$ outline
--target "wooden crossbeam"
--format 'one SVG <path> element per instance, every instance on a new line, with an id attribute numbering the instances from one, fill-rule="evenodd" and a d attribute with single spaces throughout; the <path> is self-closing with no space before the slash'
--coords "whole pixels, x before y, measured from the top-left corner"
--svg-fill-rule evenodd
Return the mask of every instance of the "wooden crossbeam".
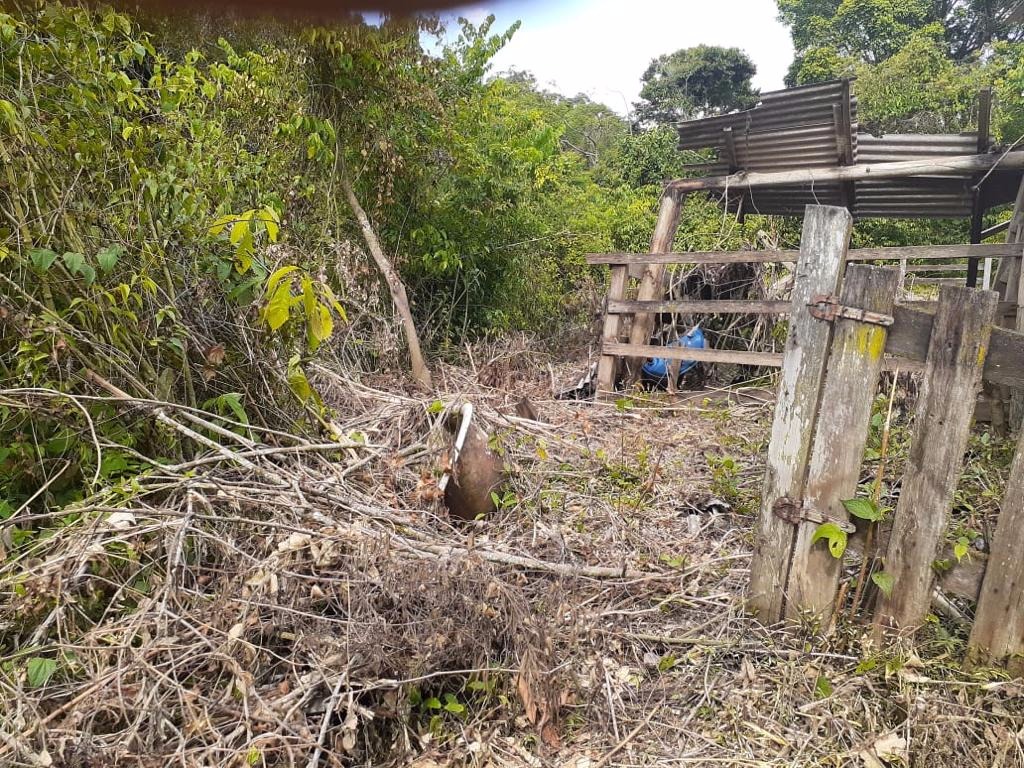
<path id="1" fill-rule="evenodd" d="M 623 252 L 595 253 L 585 254 L 586 262 L 591 265 L 642 264 L 704 264 L 796 262 L 799 254 L 798 250 L 744 250 L 736 251 L 627 253 Z M 988 258 L 1016 257 L 1020 255 L 1020 246 L 1012 243 L 968 244 L 881 247 L 854 249 L 849 251 L 847 261 L 953 260 L 973 257 Z"/>
<path id="2" fill-rule="evenodd" d="M 987 154 L 927 158 L 896 162 L 767 172 L 745 171 L 723 176 L 673 180 L 666 185 L 666 189 L 684 192 L 731 189 L 737 190 L 750 188 L 833 182 L 898 178 L 917 176 L 958 176 L 969 177 L 979 172 L 987 171 L 997 166 L 1001 170 L 1016 170 L 1024 168 L 1024 150 L 1003 155 Z"/>

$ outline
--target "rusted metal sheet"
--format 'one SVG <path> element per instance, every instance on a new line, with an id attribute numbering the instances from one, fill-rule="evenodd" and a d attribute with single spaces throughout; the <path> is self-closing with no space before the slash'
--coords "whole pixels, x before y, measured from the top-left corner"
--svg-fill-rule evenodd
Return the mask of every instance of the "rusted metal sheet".
<path id="1" fill-rule="evenodd" d="M 868 165 L 924 159 L 973 155 L 979 150 L 977 133 L 935 135 L 913 134 L 872 135 L 859 132 L 856 98 L 851 95 L 850 80 L 839 80 L 761 94 L 760 102 L 752 109 L 678 124 L 680 150 L 714 150 L 718 156 L 693 168 L 703 177 L 723 176 L 735 170 L 765 172 L 836 167 L 842 165 Z M 730 194 L 720 200 L 729 211 L 778 215 L 802 215 L 806 204 L 845 205 L 856 218 L 970 218 L 975 198 L 970 174 L 948 175 L 808 185 L 791 185 L 750 190 L 744 195 Z M 983 201 L 986 208 L 1012 201 L 1016 183 L 1006 183 L 1009 175 L 1019 180 L 1021 171 L 996 171 L 987 179 Z"/>

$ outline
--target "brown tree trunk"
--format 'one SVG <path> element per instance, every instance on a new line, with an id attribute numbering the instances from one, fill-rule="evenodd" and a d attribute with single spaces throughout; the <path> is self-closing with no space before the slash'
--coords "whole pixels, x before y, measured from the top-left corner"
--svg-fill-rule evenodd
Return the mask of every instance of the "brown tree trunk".
<path id="1" fill-rule="evenodd" d="M 384 252 L 379 240 L 364 210 L 360 204 L 347 174 L 340 174 L 341 185 L 348 203 L 356 217 L 364 239 L 372 257 L 387 283 L 398 314 L 401 320 L 409 351 L 413 375 L 417 382 L 427 389 L 432 390 L 432 378 L 421 352 L 419 340 L 410 310 L 405 287 L 397 272 Z"/>

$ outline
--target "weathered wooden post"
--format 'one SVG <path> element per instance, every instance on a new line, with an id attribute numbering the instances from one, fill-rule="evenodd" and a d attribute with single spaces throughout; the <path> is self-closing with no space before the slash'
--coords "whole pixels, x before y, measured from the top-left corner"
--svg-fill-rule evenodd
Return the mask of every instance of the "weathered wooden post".
<path id="1" fill-rule="evenodd" d="M 872 405 L 883 360 L 883 354 L 900 274 L 896 269 L 858 265 L 850 265 L 843 283 L 840 302 L 848 314 L 836 318 L 821 402 L 823 411 L 818 417 L 803 502 L 798 509 L 797 533 L 787 590 L 786 616 L 793 619 L 809 615 L 826 626 L 833 610 L 842 568 L 842 558 L 835 558 L 823 541 L 812 541 L 819 524 L 829 521 L 842 527 L 849 524 L 849 515 L 842 501 L 855 496 L 868 433 Z"/>
<path id="2" fill-rule="evenodd" d="M 1024 555 L 1024 443 L 1024 431 L 1021 432 L 1003 499 L 978 602 L 976 614 L 969 641 L 968 661 L 975 665 L 1006 664 L 1013 675 L 1024 675 Z"/>
<path id="3" fill-rule="evenodd" d="M 929 609 L 935 576 L 932 566 L 941 551 L 978 394 L 998 297 L 996 293 L 963 287 L 942 287 L 927 352 L 924 376 L 915 413 L 910 453 L 883 568 L 893 578 L 891 596 L 881 595 L 875 618 L 876 635 L 887 629 L 911 633 L 921 625 Z"/>
<path id="4" fill-rule="evenodd" d="M 807 206 L 804 217 L 800 253 L 792 291 L 790 320 L 768 453 L 752 561 L 749 606 L 764 623 L 775 623 L 783 618 L 785 590 L 795 537 L 795 528 L 772 511 L 780 498 L 801 499 L 803 495 L 816 418 L 824 382 L 832 325 L 815 319 L 810 312 L 810 304 L 817 296 L 837 293 L 842 279 L 853 219 L 845 208 L 826 206 Z"/>
<path id="5" fill-rule="evenodd" d="M 661 199 L 657 221 L 650 248 L 651 253 L 671 252 L 679 221 L 684 194 L 667 188 Z M 605 344 L 618 343 L 621 331 L 621 315 L 606 312 L 602 338 L 602 354 L 599 361 L 597 379 L 597 397 L 606 397 L 614 393 L 618 367 L 618 357 L 606 353 Z M 665 264 L 648 264 L 642 274 L 638 297 L 640 301 L 659 299 L 663 298 Z M 630 266 L 624 263 L 612 265 L 607 302 L 624 300 L 630 277 Z M 630 331 L 630 344 L 647 344 L 654 324 L 654 316 L 648 313 L 636 313 Z M 632 366 L 638 370 L 641 362 Z"/>

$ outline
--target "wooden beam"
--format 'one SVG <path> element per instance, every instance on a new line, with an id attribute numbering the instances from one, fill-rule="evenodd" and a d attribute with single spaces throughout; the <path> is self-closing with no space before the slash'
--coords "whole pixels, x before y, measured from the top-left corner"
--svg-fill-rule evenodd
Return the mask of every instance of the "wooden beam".
<path id="1" fill-rule="evenodd" d="M 598 364 L 596 394 L 597 399 L 609 396 L 614 392 L 618 369 L 618 359 L 614 354 L 607 351 L 609 344 L 619 343 L 621 331 L 621 315 L 606 311 L 603 325 L 601 354 Z M 629 279 L 629 271 L 627 265 L 612 265 L 607 300 L 608 304 L 624 297 Z"/>
<path id="2" fill-rule="evenodd" d="M 749 607 L 763 623 L 772 624 L 783 619 L 784 597 L 795 536 L 794 527 L 773 512 L 775 502 L 782 497 L 802 499 L 833 327 L 811 316 L 808 304 L 814 296 L 837 293 L 843 277 L 846 253 L 852 228 L 852 215 L 844 208 L 825 206 L 808 206 L 804 216 L 800 255 L 791 300 L 792 307 L 784 354 L 784 369 L 780 380 L 771 436 L 766 458 L 766 467 L 751 564 Z"/>
<path id="3" fill-rule="evenodd" d="M 836 321 L 822 396 L 822 411 L 817 421 L 813 452 L 802 505 L 834 520 L 848 521 L 849 515 L 841 501 L 856 496 L 884 349 L 887 329 L 883 326 L 842 318 Z M 818 523 L 805 521 L 797 524 L 797 534 L 786 594 L 786 617 L 795 620 L 808 616 L 822 627 L 829 626 L 844 560 L 833 556 L 825 542 L 813 542 Z M 865 265 L 850 265 L 843 283 L 841 298 L 843 304 L 886 315 L 892 311 L 899 275 L 895 270 Z"/>
<path id="4" fill-rule="evenodd" d="M 876 634 L 891 631 L 911 633 L 921 626 L 929 609 L 935 577 L 932 565 L 941 551 L 976 404 L 997 305 L 997 294 L 961 287 L 949 287 L 941 292 L 926 361 L 926 368 L 915 412 L 909 457 L 889 543 L 884 560 L 884 569 L 894 580 L 890 595 L 881 595 L 875 617 Z"/>
<path id="5" fill-rule="evenodd" d="M 637 345 L 621 343 L 608 343 L 602 348 L 610 354 L 626 357 L 633 357 L 643 360 L 657 358 L 672 360 L 690 360 L 702 362 L 716 362 L 743 365 L 778 367 L 782 364 L 782 353 L 750 352 L 734 350 L 705 349 L 648 345 Z"/>
<path id="6" fill-rule="evenodd" d="M 969 177 L 997 166 L 1002 170 L 1016 170 L 1024 168 L 1024 150 L 1001 155 L 991 154 L 927 158 L 896 162 L 821 168 L 763 172 L 743 171 L 725 176 L 675 180 L 668 183 L 667 189 L 683 192 L 730 189 L 735 190 L 764 187 L 845 181 L 886 179 L 916 176 L 958 176 Z"/>
<path id="7" fill-rule="evenodd" d="M 620 300 L 608 302 L 608 312 L 621 314 L 642 313 L 691 313 L 714 314 L 753 314 L 776 315 L 788 314 L 791 306 L 789 301 L 729 300 L 716 300 L 700 301 L 696 300 L 668 301 L 636 301 Z"/>
<path id="8" fill-rule="evenodd" d="M 591 265 L 636 264 L 703 264 L 796 262 L 799 256 L 799 250 L 744 250 L 738 251 L 626 253 L 620 252 L 586 254 L 586 262 Z M 847 261 L 949 260 L 970 258 L 1018 256 L 1020 248 L 1011 243 L 996 243 L 973 245 L 960 244 L 862 248 L 849 251 Z"/>
<path id="9" fill-rule="evenodd" d="M 655 231 L 652 237 L 650 249 L 651 253 L 671 251 L 685 198 L 684 194 L 666 188 L 661 201 Z M 665 270 L 664 263 L 648 263 L 643 272 L 637 296 L 638 300 L 659 300 L 664 298 L 665 288 L 664 274 Z M 655 321 L 654 314 L 636 314 L 630 329 L 629 342 L 634 345 L 646 345 L 651 337 Z M 627 359 L 627 378 L 632 381 L 639 375 L 643 360 L 639 358 Z"/>

